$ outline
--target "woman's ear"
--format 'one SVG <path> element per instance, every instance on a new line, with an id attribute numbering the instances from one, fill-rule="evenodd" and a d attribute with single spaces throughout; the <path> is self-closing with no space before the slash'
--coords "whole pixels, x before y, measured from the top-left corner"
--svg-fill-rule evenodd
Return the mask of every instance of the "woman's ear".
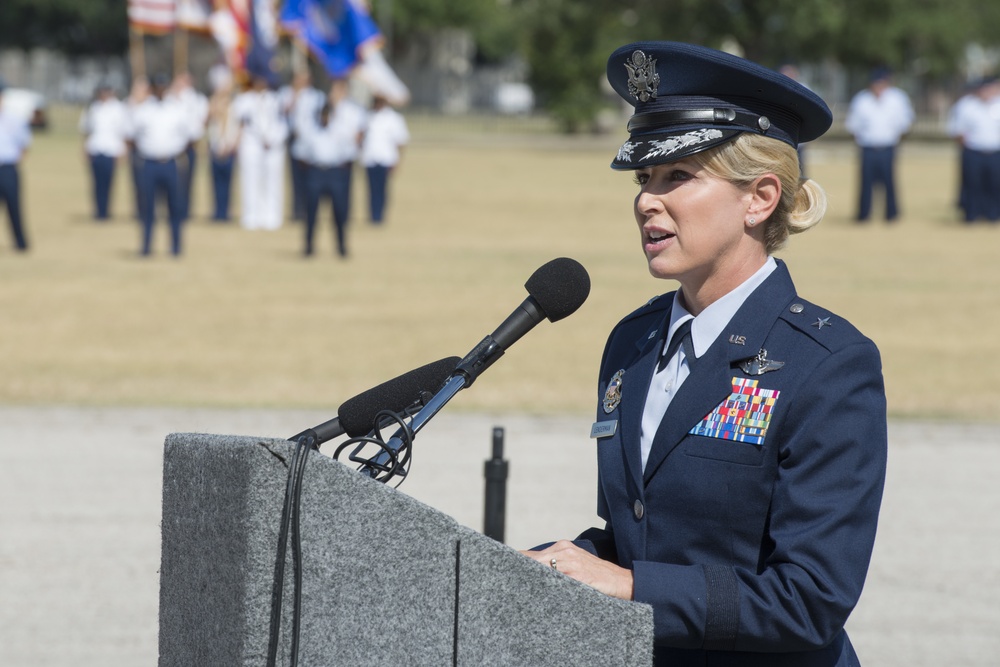
<path id="1" fill-rule="evenodd" d="M 748 218 L 753 218 L 757 223 L 762 222 L 768 218 L 777 206 L 781 197 L 781 182 L 776 175 L 768 173 L 761 176 L 751 185 L 750 192 L 751 199 L 747 211 Z"/>

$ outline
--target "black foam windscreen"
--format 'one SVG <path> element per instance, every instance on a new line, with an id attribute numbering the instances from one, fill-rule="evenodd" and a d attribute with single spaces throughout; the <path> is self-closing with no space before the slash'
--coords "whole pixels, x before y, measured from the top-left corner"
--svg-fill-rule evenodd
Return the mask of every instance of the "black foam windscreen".
<path id="1" fill-rule="evenodd" d="M 529 278 L 525 284 L 526 290 L 536 301 L 549 321 L 555 322 L 575 312 L 589 296 L 590 286 L 589 274 L 579 262 L 570 258 L 557 258 L 538 268 Z"/>
<path id="2" fill-rule="evenodd" d="M 385 410 L 399 412 L 414 404 L 420 397 L 422 392 L 435 392 L 453 372 L 461 359 L 457 357 L 449 357 L 426 365 L 387 381 L 344 402 L 338 410 L 338 417 L 345 433 L 352 438 L 365 435 L 373 430 L 378 412 Z"/>

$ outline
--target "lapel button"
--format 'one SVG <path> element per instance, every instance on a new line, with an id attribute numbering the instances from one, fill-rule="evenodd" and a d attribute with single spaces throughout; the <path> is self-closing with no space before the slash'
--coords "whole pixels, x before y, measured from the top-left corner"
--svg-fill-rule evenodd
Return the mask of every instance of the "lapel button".
<path id="1" fill-rule="evenodd" d="M 636 499 L 633 506 L 633 511 L 636 519 L 641 520 L 644 514 L 644 509 L 643 505 L 640 500 Z"/>

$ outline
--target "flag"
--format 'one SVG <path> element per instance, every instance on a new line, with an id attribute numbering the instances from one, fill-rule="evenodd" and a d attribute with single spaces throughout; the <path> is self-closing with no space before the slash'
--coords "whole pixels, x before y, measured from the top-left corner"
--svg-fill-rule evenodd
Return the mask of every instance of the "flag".
<path id="1" fill-rule="evenodd" d="M 173 30 L 176 23 L 176 0 L 128 0 L 127 9 L 128 19 L 130 26 L 142 32 L 157 34 L 163 34 Z"/>
<path id="2" fill-rule="evenodd" d="M 391 69 L 380 51 L 383 37 L 363 0 L 287 0 L 280 15 L 281 25 L 304 42 L 331 77 L 341 78 L 357 72 L 375 92 L 381 94 L 395 104 L 402 104 L 409 100 L 409 91 Z"/>
<path id="3" fill-rule="evenodd" d="M 332 77 L 346 77 L 358 62 L 361 48 L 368 43 L 381 40 L 381 33 L 364 5 L 356 0 L 289 0 L 284 7 L 280 18 L 283 26 L 299 36 L 306 44 Z"/>
<path id="4" fill-rule="evenodd" d="M 246 56 L 250 38 L 250 0 L 222 0 L 216 3 L 216 10 L 209 16 L 209 24 L 210 30 L 223 53 L 227 64 L 233 72 L 242 72 L 245 68 Z"/>
<path id="5" fill-rule="evenodd" d="M 277 32 L 278 22 L 274 7 L 273 0 L 250 0 L 249 43 L 246 55 L 245 67 L 250 76 L 266 78 L 272 85 L 277 82 L 277 73 L 274 63 L 278 41 L 278 36 Z"/>
<path id="6" fill-rule="evenodd" d="M 210 32 L 209 19 L 212 12 L 212 4 L 211 0 L 176 0 L 177 4 L 176 15 L 176 22 L 179 27 L 200 32 Z"/>

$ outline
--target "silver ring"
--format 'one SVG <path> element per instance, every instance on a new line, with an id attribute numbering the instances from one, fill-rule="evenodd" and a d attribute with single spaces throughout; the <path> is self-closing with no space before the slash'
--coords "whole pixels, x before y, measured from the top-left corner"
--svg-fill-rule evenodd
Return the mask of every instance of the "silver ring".
<path id="1" fill-rule="evenodd" d="M 553 557 L 550 561 L 550 564 L 551 568 L 558 571 L 557 563 L 557 559 Z"/>

